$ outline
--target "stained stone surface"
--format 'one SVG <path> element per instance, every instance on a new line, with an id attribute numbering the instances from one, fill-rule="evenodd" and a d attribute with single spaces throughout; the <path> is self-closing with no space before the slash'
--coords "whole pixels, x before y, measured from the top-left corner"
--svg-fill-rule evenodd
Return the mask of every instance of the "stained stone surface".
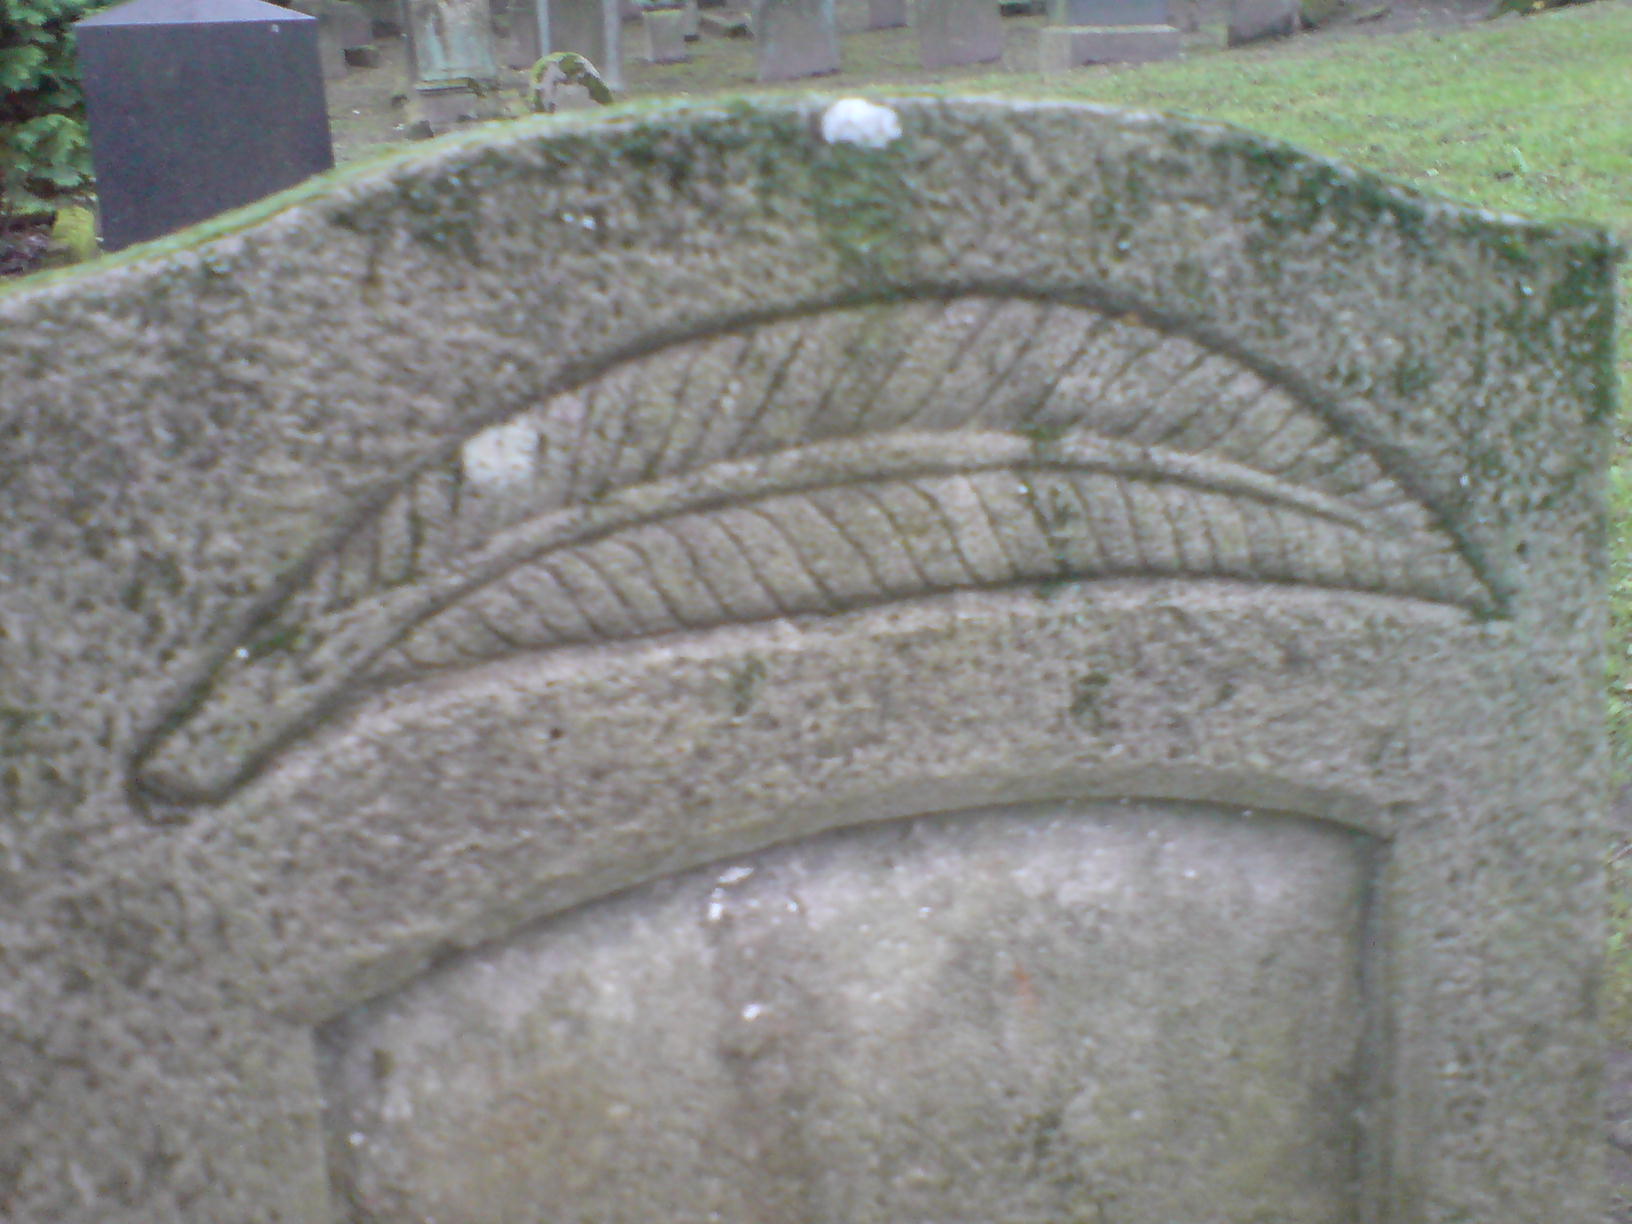
<path id="1" fill-rule="evenodd" d="M 617 0 L 534 0 L 534 6 L 547 5 L 548 51 L 572 51 L 584 55 L 594 64 L 607 84 L 614 89 L 621 89 L 623 81 L 622 15 Z"/>
<path id="2" fill-rule="evenodd" d="M 913 19 L 919 34 L 920 60 L 924 67 L 931 68 L 996 61 L 1003 56 L 1005 37 L 1001 15 L 996 5 L 975 0 L 916 0 Z"/>
<path id="3" fill-rule="evenodd" d="M 438 85 L 497 82 L 498 70 L 492 33 L 492 17 L 488 0 L 408 0 L 404 7 L 412 68 L 416 82 L 425 85 Z"/>
<path id="4" fill-rule="evenodd" d="M 762 82 L 785 81 L 837 72 L 841 65 L 836 0 L 753 0 L 752 21 L 758 78 Z"/>
<path id="5" fill-rule="evenodd" d="M 520 120 L 410 149 L 164 241 L 0 291 L 0 948 L 0 1218 L 57 1224 L 418 1219 L 471 1186 L 428 1136 L 463 1141 L 491 1202 L 517 1204 L 558 1173 L 590 1219 L 675 1219 L 678 1186 L 730 1213 L 768 1175 L 700 1142 L 720 1130 L 803 1170 L 774 1184 L 789 1220 L 976 1214 L 910 1171 L 931 1147 L 1014 1217 L 1394 1224 L 1600 1224 L 1604 1210 L 1595 987 L 1600 957 L 1602 437 L 1612 410 L 1613 246 L 1599 233 L 1467 211 L 1229 129 L 1077 105 L 815 99 Z M 544 1093 L 556 1067 L 591 1104 L 639 1087 L 642 1109 L 595 1125 L 500 1094 L 494 1075 Z M 615 1196 L 594 1170 L 612 1123 L 649 1138 Z M 753 917 L 794 888 L 836 915 L 823 929 Z M 1137 1133 L 1113 1123 L 1119 1099 L 1151 1103 Z M 483 1036 L 478 1022 L 542 1035 L 526 1049 Z M 470 1018 L 472 1033 L 440 1042 L 437 1017 Z M 635 1009 L 636 986 L 668 991 L 654 1015 Z M 803 1113 L 769 1108 L 782 1090 L 809 1094 Z M 810 998 L 802 1029 L 766 1026 Z M 869 945 L 860 924 L 913 935 Z M 577 1016 L 594 1044 L 560 1046 Z"/>
<path id="6" fill-rule="evenodd" d="M 1227 41 L 1230 46 L 1242 45 L 1268 38 L 1291 36 L 1298 31 L 1301 17 L 1301 6 L 1288 0 L 1231 0 L 1228 10 Z"/>
<path id="7" fill-rule="evenodd" d="M 535 1218 L 542 1202 L 555 1222 L 778 1220 L 839 1224 L 904 1221 L 1040 1224 L 1095 1217 L 1144 1224 L 1187 1221 L 1356 1223 L 1362 1027 L 1361 970 L 1370 864 L 1364 838 L 1325 826 L 1180 805 L 1066 804 L 891 823 L 731 860 L 582 909 L 441 971 L 325 1030 L 331 1147 L 345 1194 L 370 1221 L 495 1223 Z"/>

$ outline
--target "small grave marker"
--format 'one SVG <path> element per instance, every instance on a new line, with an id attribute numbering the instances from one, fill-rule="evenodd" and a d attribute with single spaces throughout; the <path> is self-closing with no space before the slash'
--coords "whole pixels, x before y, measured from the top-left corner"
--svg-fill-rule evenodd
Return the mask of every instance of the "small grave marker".
<path id="1" fill-rule="evenodd" d="M 1170 0 L 1048 0 L 1050 24 L 1037 32 L 1035 46 L 1038 70 L 1047 75 L 1095 63 L 1136 62 L 1172 58 L 1181 54 L 1180 33 L 1170 22 Z"/>

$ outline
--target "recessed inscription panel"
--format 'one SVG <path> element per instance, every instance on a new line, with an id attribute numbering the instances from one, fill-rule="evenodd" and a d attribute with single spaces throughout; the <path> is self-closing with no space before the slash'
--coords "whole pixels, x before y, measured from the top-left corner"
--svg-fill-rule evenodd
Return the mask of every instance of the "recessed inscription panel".
<path id="1" fill-rule="evenodd" d="M 335 1182 L 355 1220 L 490 1222 L 740 1221 L 850 1224 L 883 1221 L 1349 1224 L 1359 1218 L 1355 1192 L 1367 839 L 1326 825 L 1183 805 L 1079 803 L 911 820 L 838 833 L 672 877 L 549 921 L 337 1021 L 324 1031 Z"/>

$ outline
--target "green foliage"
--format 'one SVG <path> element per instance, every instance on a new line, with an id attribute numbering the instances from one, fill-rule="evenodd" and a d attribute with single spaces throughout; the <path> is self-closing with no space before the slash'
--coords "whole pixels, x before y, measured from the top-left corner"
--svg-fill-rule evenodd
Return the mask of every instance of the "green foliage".
<path id="1" fill-rule="evenodd" d="M 108 6 L 111 0 L 5 0 L 0 5 L 0 217 L 51 212 L 60 198 L 85 193 L 92 178 L 72 26 L 78 19 Z"/>

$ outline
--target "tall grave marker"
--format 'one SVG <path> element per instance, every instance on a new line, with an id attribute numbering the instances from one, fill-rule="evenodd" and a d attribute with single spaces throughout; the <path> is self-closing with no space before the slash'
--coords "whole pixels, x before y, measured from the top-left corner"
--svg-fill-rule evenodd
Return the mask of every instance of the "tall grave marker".
<path id="1" fill-rule="evenodd" d="M 841 66 L 839 33 L 835 0 L 754 0 L 752 25 L 758 77 L 761 82 L 776 82 L 837 72 Z"/>
<path id="2" fill-rule="evenodd" d="M 1086 107 L 917 100 L 644 113 L 605 123 L 521 122 L 353 174 L 140 259 L 114 260 L 0 294 L 0 418 L 11 476 L 0 526 L 7 973 L 0 976 L 0 1200 L 10 1218 L 59 1222 L 519 1220 L 546 1201 L 559 1220 L 1022 1221 L 1601 1224 L 1604 1205 L 1594 984 L 1600 963 L 1602 475 L 1612 384 L 1613 247 L 1602 234 L 1472 213 L 1231 130 Z"/>
<path id="3" fill-rule="evenodd" d="M 422 117 L 437 131 L 463 119 L 490 117 L 498 113 L 497 91 L 499 71 L 489 0 L 405 0 L 404 8 L 415 96 Z"/>
<path id="4" fill-rule="evenodd" d="M 255 0 L 132 0 L 79 21 L 75 28 L 97 187 L 102 244 L 108 251 L 153 238 L 286 188 L 333 165 L 316 18 Z"/>
<path id="5" fill-rule="evenodd" d="M 550 51 L 572 51 L 583 55 L 591 61 L 611 88 L 622 89 L 622 18 L 619 0 L 531 0 L 539 15 L 540 44 Z"/>
<path id="6" fill-rule="evenodd" d="M 986 0 L 917 0 L 914 12 L 914 22 L 918 32 L 921 62 L 926 69 L 996 61 L 1003 57 L 1005 36 L 1002 19 L 997 4 Z"/>

